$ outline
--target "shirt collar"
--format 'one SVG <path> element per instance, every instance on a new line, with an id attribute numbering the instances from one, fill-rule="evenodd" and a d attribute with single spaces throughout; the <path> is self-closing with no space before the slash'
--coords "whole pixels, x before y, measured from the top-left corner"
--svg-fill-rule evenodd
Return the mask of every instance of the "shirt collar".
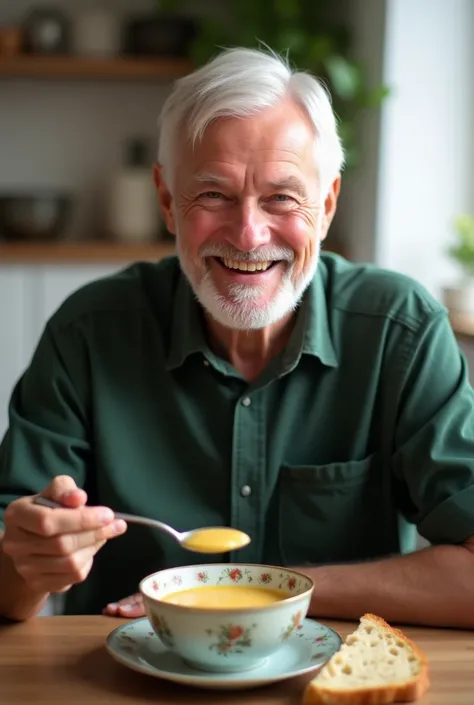
<path id="1" fill-rule="evenodd" d="M 308 289 L 306 301 L 307 309 L 304 338 L 302 349 L 302 353 L 318 357 L 323 364 L 330 367 L 338 367 L 338 361 L 331 334 L 329 322 L 327 295 L 327 272 L 325 263 L 320 259 L 317 271 Z"/>
<path id="2" fill-rule="evenodd" d="M 174 300 L 171 327 L 171 335 L 167 360 L 167 369 L 172 370 L 181 366 L 188 356 L 197 353 L 207 354 L 209 350 L 205 337 L 202 310 L 186 277 L 180 269 L 176 294 Z"/>
<path id="3" fill-rule="evenodd" d="M 294 368 L 303 354 L 314 356 L 328 367 L 337 367 L 338 362 L 329 327 L 326 292 L 327 273 L 324 263 L 320 260 L 317 271 L 303 298 L 297 313 L 297 320 L 284 355 L 283 366 L 287 368 Z M 173 308 L 171 328 L 171 336 L 167 360 L 167 369 L 172 370 L 181 366 L 188 356 L 197 353 L 212 355 L 206 340 L 202 309 L 185 275 L 180 272 Z"/>

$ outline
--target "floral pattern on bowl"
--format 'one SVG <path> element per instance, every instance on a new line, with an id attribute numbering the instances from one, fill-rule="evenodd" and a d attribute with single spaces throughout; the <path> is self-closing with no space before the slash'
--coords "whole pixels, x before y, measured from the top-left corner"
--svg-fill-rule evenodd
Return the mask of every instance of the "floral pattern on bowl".
<path id="1" fill-rule="evenodd" d="M 226 657 L 232 653 L 243 653 L 243 650 L 252 646 L 252 632 L 256 629 L 257 625 L 253 623 L 250 627 L 245 628 L 237 624 L 227 624 L 219 626 L 217 632 L 210 629 L 206 630 L 207 634 L 215 637 L 217 641 L 210 644 L 209 649 L 216 649 L 216 651 Z"/>
<path id="2" fill-rule="evenodd" d="M 281 637 L 282 641 L 288 639 L 301 624 L 303 615 L 301 611 L 298 611 L 291 616 L 290 623 L 287 627 L 283 632 Z"/>
<path id="3" fill-rule="evenodd" d="M 232 564 L 227 565 L 215 564 L 207 566 L 188 566 L 160 571 L 160 578 L 155 577 L 146 579 L 142 582 L 143 589 L 148 592 L 152 591 L 153 596 L 159 598 L 178 589 L 184 590 L 205 585 L 231 585 L 235 584 L 263 586 L 286 591 L 292 596 L 311 589 L 313 583 L 309 578 L 286 568 Z"/>
<path id="4" fill-rule="evenodd" d="M 166 646 L 172 647 L 174 642 L 173 636 L 165 618 L 155 613 L 151 617 L 151 622 L 154 630 L 157 635 Z"/>

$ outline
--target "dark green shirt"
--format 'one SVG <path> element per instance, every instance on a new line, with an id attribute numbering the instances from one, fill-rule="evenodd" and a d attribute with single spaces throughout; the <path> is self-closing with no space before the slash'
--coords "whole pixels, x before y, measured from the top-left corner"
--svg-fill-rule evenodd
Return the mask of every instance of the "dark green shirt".
<path id="1" fill-rule="evenodd" d="M 48 323 L 30 365 L 13 392 L 10 409 L 10 427 L 0 449 L 0 513 L 14 498 L 41 490 L 57 474 L 69 474 L 88 492 L 90 504 L 107 504 L 116 510 L 152 516 L 182 530 L 207 525 L 234 525 L 251 535 L 251 545 L 232 556 L 204 556 L 204 561 L 236 560 L 298 566 L 363 560 L 415 549 L 416 529 L 431 542 L 461 542 L 474 532 L 474 395 L 467 378 L 467 371 L 444 310 L 421 286 L 401 275 L 351 264 L 332 254 L 323 255 L 316 275 L 299 308 L 290 342 L 256 381 L 249 384 L 229 363 L 215 355 L 208 346 L 201 310 L 174 257 L 155 263 L 139 263 L 120 273 L 88 285 L 70 297 Z M 108 543 L 97 555 L 90 577 L 67 594 L 67 612 L 97 613 L 108 603 L 136 591 L 139 580 L 148 573 L 168 566 L 200 562 L 164 534 L 140 526 L 131 526 L 125 535 Z"/>

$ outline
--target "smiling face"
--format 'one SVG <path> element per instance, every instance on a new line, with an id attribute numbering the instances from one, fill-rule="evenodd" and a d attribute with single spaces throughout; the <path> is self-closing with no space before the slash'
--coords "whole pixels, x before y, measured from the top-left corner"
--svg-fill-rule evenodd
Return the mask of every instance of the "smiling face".
<path id="1" fill-rule="evenodd" d="M 168 230 L 177 235 L 177 248 L 182 267 L 202 305 L 214 319 L 226 327 L 243 330 L 267 327 L 285 317 L 294 309 L 316 271 L 320 242 L 325 237 L 335 210 L 340 180 L 335 181 L 328 196 L 320 192 L 316 158 L 316 139 L 310 123 L 303 110 L 292 101 L 287 101 L 247 118 L 222 118 L 212 122 L 194 149 L 186 141 L 178 147 L 171 190 L 156 171 L 160 202 Z"/>

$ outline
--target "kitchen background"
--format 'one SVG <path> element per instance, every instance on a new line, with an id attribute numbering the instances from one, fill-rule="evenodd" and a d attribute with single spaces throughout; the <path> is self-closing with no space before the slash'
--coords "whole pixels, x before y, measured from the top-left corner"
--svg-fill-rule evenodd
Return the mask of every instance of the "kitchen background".
<path id="1" fill-rule="evenodd" d="M 251 16 L 253 2 L 226 0 L 155 2 L 151 0 L 0 0 L 0 436 L 7 425 L 7 405 L 12 386 L 27 364 L 47 318 L 74 289 L 93 278 L 116 270 L 137 259 L 157 259 L 174 249 L 162 227 L 151 187 L 151 168 L 156 148 L 156 118 L 173 80 L 209 52 L 213 37 L 202 34 L 207 19 L 220 23 L 218 39 L 238 44 L 255 36 Z M 289 53 L 296 61 L 322 70 L 332 90 L 345 133 L 355 164 L 345 173 L 339 210 L 327 246 L 354 260 L 371 262 L 415 276 L 436 296 L 451 304 L 453 325 L 465 352 L 474 365 L 471 337 L 474 333 L 471 276 L 474 247 L 474 227 L 468 218 L 457 224 L 456 217 L 474 212 L 474 1 L 462 0 L 290 0 L 282 4 L 290 14 L 278 24 L 274 0 L 257 0 L 263 37 L 281 49 L 291 37 L 310 50 Z M 290 12 L 301 5 L 311 6 L 312 22 L 295 23 Z M 446 252 L 458 238 L 461 245 L 457 259 Z M 344 26 L 346 33 L 333 32 L 335 24 Z M 228 21 L 237 7 L 239 21 Z"/>

